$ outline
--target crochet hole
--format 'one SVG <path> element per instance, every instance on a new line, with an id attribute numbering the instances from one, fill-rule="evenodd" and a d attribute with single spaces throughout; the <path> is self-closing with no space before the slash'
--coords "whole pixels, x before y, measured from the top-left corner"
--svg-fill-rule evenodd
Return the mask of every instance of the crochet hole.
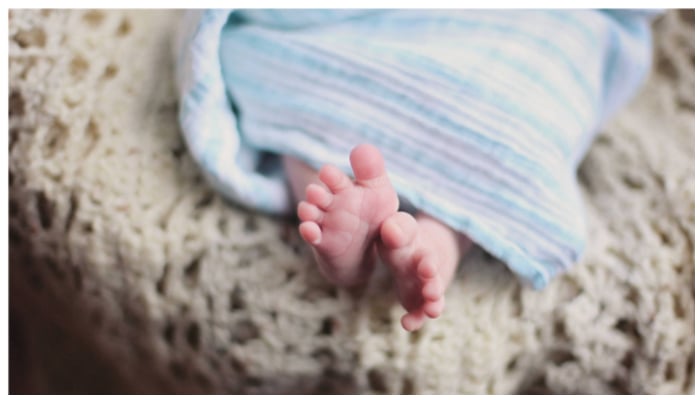
<path id="1" fill-rule="evenodd" d="M 626 368 L 624 369 L 630 370 L 634 364 L 634 355 L 633 351 L 628 351 L 622 359 L 620 363 L 622 363 L 620 364 Z"/>
<path id="2" fill-rule="evenodd" d="M 688 392 L 694 380 L 695 373 L 694 366 L 694 354 L 689 357 L 687 362 L 686 365 L 686 379 L 684 383 L 684 387 Z"/>
<path id="3" fill-rule="evenodd" d="M 117 74 L 119 70 L 117 66 L 113 64 L 108 64 L 105 68 L 105 69 L 102 76 L 104 80 L 108 80 L 114 78 Z"/>
<path id="4" fill-rule="evenodd" d="M 103 21 L 105 17 L 104 12 L 97 10 L 91 10 L 87 12 L 82 16 L 83 21 L 93 28 L 99 27 Z"/>
<path id="5" fill-rule="evenodd" d="M 328 336 L 333 334 L 335 325 L 335 322 L 333 317 L 327 317 L 322 320 L 322 321 L 320 329 L 318 334 L 322 336 Z"/>
<path id="6" fill-rule="evenodd" d="M 326 292 L 326 293 L 330 298 L 337 299 L 339 298 L 339 292 L 337 287 L 331 286 L 331 288 L 330 286 Z M 294 274 L 296 275 L 296 271 Z"/>
<path id="7" fill-rule="evenodd" d="M 641 339 L 641 335 L 635 323 L 625 318 L 623 318 L 618 320 L 614 327 L 617 330 L 629 336 L 633 336 L 635 339 L 639 340 Z"/>
<path id="8" fill-rule="evenodd" d="M 669 362 L 666 366 L 664 374 L 665 378 L 667 381 L 671 381 L 675 380 L 676 377 L 674 364 L 673 364 Z"/>
<path id="9" fill-rule="evenodd" d="M 637 289 L 633 287 L 630 287 L 627 294 L 625 296 L 625 300 L 635 305 L 637 305 L 639 301 L 639 293 Z"/>
<path id="10" fill-rule="evenodd" d="M 83 157 L 86 157 L 95 147 L 100 137 L 100 130 L 98 125 L 93 118 L 90 118 L 86 126 L 85 131 L 85 135 L 87 140 L 85 148 L 83 153 Z"/>
<path id="11" fill-rule="evenodd" d="M 679 77 L 679 74 L 676 67 L 666 54 L 661 53 L 658 60 L 657 64 L 657 68 L 664 76 L 673 81 L 677 81 Z"/>
<path id="12" fill-rule="evenodd" d="M 196 286 L 199 280 L 201 256 L 199 256 L 193 260 L 185 267 L 184 272 L 185 282 L 188 287 L 192 288 Z"/>
<path id="13" fill-rule="evenodd" d="M 63 148 L 69 134 L 68 129 L 62 122 L 54 120 L 50 127 L 49 134 L 47 135 L 48 139 L 46 146 L 46 155 L 50 157 L 54 155 L 59 150 Z"/>
<path id="14" fill-rule="evenodd" d="M 207 294 L 206 297 L 206 301 L 207 309 L 210 313 L 214 311 L 214 302 L 213 298 L 211 294 Z"/>
<path id="15" fill-rule="evenodd" d="M 16 129 L 10 129 L 9 132 L 9 150 L 12 151 L 19 138 L 19 131 Z"/>
<path id="16" fill-rule="evenodd" d="M 174 361 L 170 363 L 170 370 L 173 376 L 179 380 L 183 380 L 187 378 L 187 374 L 185 368 L 181 363 Z"/>
<path id="17" fill-rule="evenodd" d="M 625 185 L 631 189 L 636 190 L 640 190 L 644 189 L 644 183 L 639 180 L 628 175 L 624 175 L 623 177 L 623 181 Z"/>
<path id="18" fill-rule="evenodd" d="M 90 118 L 87 125 L 86 126 L 85 132 L 89 139 L 93 140 L 94 141 L 98 140 L 100 135 L 99 128 L 97 124 L 93 118 Z"/>
<path id="19" fill-rule="evenodd" d="M 258 338 L 260 333 L 258 328 L 252 321 L 248 320 L 241 320 L 233 329 L 231 335 L 231 342 L 241 344 L 243 344 L 251 340 Z"/>
<path id="20" fill-rule="evenodd" d="M 552 394 L 547 387 L 544 376 L 537 376 L 536 378 L 532 379 L 532 383 L 522 388 L 518 392 L 518 394 L 531 395 L 543 395 Z"/>
<path id="21" fill-rule="evenodd" d="M 180 160 L 180 159 L 184 153 L 185 153 L 186 149 L 183 145 L 178 145 L 177 147 L 171 150 L 172 154 L 175 159 Z"/>
<path id="22" fill-rule="evenodd" d="M 156 286 L 157 294 L 158 292 L 161 296 L 165 294 L 167 289 L 167 278 L 169 274 L 170 270 L 170 264 L 167 264 L 163 267 L 163 271 L 160 277 L 156 282 Z"/>
<path id="23" fill-rule="evenodd" d="M 244 309 L 246 306 L 246 302 L 244 296 L 244 291 L 237 284 L 229 295 L 229 311 L 232 312 Z"/>
<path id="24" fill-rule="evenodd" d="M 245 375 L 247 371 L 245 366 L 241 361 L 234 357 L 232 357 L 229 362 L 229 364 L 231 368 L 236 374 L 241 375 Z"/>
<path id="25" fill-rule="evenodd" d="M 673 307 L 675 316 L 680 319 L 685 319 L 686 314 L 685 309 L 682 304 L 681 299 L 677 294 L 673 294 L 672 296 L 673 302 Z"/>
<path id="26" fill-rule="evenodd" d="M 201 335 L 199 326 L 195 323 L 191 323 L 188 327 L 186 333 L 186 338 L 188 343 L 194 350 L 198 350 L 200 346 L 200 337 Z"/>
<path id="27" fill-rule="evenodd" d="M 372 368 L 368 373 L 368 381 L 371 389 L 382 394 L 388 394 L 388 386 L 386 382 L 386 378 L 384 373 L 378 368 Z"/>
<path id="28" fill-rule="evenodd" d="M 560 366 L 564 364 L 576 360 L 575 356 L 569 351 L 565 350 L 555 350 L 550 353 L 549 358 L 556 366 Z"/>
<path id="29" fill-rule="evenodd" d="M 69 208 L 64 227 L 64 230 L 67 234 L 70 230 L 74 220 L 76 211 L 78 207 L 78 201 L 76 196 L 74 192 L 71 192 L 69 200 Z"/>
<path id="30" fill-rule="evenodd" d="M 285 282 L 289 283 L 290 282 L 296 277 L 297 273 L 296 271 L 286 271 L 285 274 Z"/>
<path id="31" fill-rule="evenodd" d="M 55 206 L 46 196 L 43 192 L 38 192 L 37 196 L 36 194 L 37 210 L 41 226 L 45 230 L 50 229 L 52 224 L 54 213 Z"/>
<path id="32" fill-rule="evenodd" d="M 69 72 L 75 80 L 82 80 L 85 76 L 89 68 L 89 65 L 85 58 L 79 55 L 74 57 L 71 61 L 69 65 Z"/>
<path id="33" fill-rule="evenodd" d="M 25 111 L 25 102 L 23 97 L 18 90 L 13 90 L 10 94 L 8 102 L 9 104 L 9 117 L 18 117 L 24 115 Z"/>
<path id="34" fill-rule="evenodd" d="M 94 232 L 94 228 L 92 223 L 90 222 L 86 222 L 81 225 L 81 229 L 82 233 L 86 234 L 90 234 Z"/>
<path id="35" fill-rule="evenodd" d="M 195 206 L 196 209 L 200 209 L 205 208 L 212 204 L 213 201 L 215 196 L 213 192 L 207 192 L 198 202 Z"/>
<path id="36" fill-rule="evenodd" d="M 567 337 L 565 325 L 563 321 L 561 320 L 556 320 L 554 324 L 553 331 L 554 336 L 558 338 L 565 338 Z"/>
<path id="37" fill-rule="evenodd" d="M 615 377 L 612 381 L 608 382 L 608 383 L 614 394 L 625 395 L 631 394 L 627 388 L 629 387 L 629 381 L 620 377 Z"/>
<path id="38" fill-rule="evenodd" d="M 36 47 L 43 48 L 46 43 L 46 33 L 40 28 L 35 28 L 27 30 L 21 30 L 14 36 L 14 40 L 21 48 Z"/>
<path id="39" fill-rule="evenodd" d="M 128 19 L 124 18 L 122 20 L 117 28 L 116 35 L 120 37 L 126 36 L 127 35 L 131 32 L 132 28 L 131 22 Z"/>
<path id="40" fill-rule="evenodd" d="M 415 386 L 412 379 L 408 377 L 404 377 L 402 381 L 402 385 L 401 392 L 402 395 L 416 395 Z"/>
<path id="41" fill-rule="evenodd" d="M 168 321 L 163 329 L 163 337 L 167 344 L 171 345 L 171 347 L 174 343 L 175 328 L 172 322 Z"/>

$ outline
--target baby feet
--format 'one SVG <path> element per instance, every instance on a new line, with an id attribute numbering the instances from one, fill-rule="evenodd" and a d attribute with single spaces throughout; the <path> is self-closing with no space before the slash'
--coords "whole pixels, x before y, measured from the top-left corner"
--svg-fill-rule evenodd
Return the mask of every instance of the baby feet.
<path id="1" fill-rule="evenodd" d="M 409 331 L 417 330 L 423 325 L 426 317 L 436 318 L 442 313 L 444 306 L 444 293 L 454 274 L 457 264 L 459 252 L 459 244 L 455 234 L 439 222 L 427 216 L 419 216 L 418 221 L 405 212 L 398 212 L 387 219 L 381 226 L 381 243 L 379 247 L 379 254 L 392 271 L 400 302 L 407 312 L 401 319 L 402 326 Z"/>
<path id="2" fill-rule="evenodd" d="M 350 153 L 350 161 L 355 177 L 354 181 L 334 166 L 325 166 L 320 170 L 319 179 L 326 187 L 313 183 L 306 187 L 306 200 L 298 203 L 298 216 L 302 222 L 299 227 L 300 234 L 312 247 L 321 271 L 329 280 L 340 286 L 351 286 L 367 281 L 374 266 L 374 243 L 378 236 L 380 225 L 398 209 L 398 198 L 385 171 L 383 158 L 378 150 L 370 145 L 359 145 Z"/>
<path id="3" fill-rule="evenodd" d="M 290 175 L 295 192 L 299 193 L 307 182 L 314 181 L 306 186 L 305 199 L 299 203 L 297 212 L 301 222 L 299 229 L 301 236 L 311 246 L 321 272 L 333 283 L 340 286 L 352 286 L 365 282 L 370 276 L 374 266 L 376 249 L 393 274 L 400 302 L 407 312 L 400 321 L 406 330 L 412 331 L 420 328 L 427 318 L 437 318 L 443 311 L 445 289 L 452 279 L 459 257 L 471 243 L 445 225 L 426 215 L 419 215 L 417 219 L 406 213 L 398 212 L 398 199 L 385 170 L 383 158 L 377 149 L 370 145 L 360 145 L 350 153 L 350 162 L 355 177 L 353 181 L 336 167 L 324 166 L 318 174 L 318 181 L 312 170 L 307 167 L 303 169 L 290 162 Z"/>

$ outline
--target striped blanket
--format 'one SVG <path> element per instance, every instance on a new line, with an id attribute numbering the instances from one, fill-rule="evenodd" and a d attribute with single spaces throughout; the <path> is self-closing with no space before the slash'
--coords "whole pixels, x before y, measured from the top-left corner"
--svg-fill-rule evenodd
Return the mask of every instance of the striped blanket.
<path id="1" fill-rule="evenodd" d="M 189 149 L 211 184 L 232 201 L 269 213 L 287 214 L 295 210 L 280 163 L 280 154 L 293 155 L 316 167 L 329 162 L 351 173 L 347 154 L 358 143 L 372 143 L 383 152 L 390 177 L 404 206 L 425 211 L 466 235 L 508 265 L 525 282 L 539 289 L 575 263 L 585 247 L 585 217 L 575 175 L 577 167 L 600 126 L 635 93 L 651 65 L 650 21 L 655 12 L 626 10 L 207 10 L 186 13 L 175 48 L 180 99 L 180 122 Z"/>

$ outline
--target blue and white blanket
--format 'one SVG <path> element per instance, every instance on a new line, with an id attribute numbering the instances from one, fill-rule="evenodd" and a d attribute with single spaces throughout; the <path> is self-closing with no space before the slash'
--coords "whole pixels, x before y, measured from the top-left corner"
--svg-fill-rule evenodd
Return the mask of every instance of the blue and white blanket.
<path id="1" fill-rule="evenodd" d="M 392 181 L 403 202 L 432 215 L 465 234 L 508 265 L 522 279 L 539 289 L 576 262 L 585 245 L 584 211 L 574 172 L 602 123 L 632 96 L 650 68 L 651 54 L 650 20 L 654 12 L 627 10 L 209 10 L 187 12 L 176 42 L 176 64 L 180 98 L 180 122 L 188 147 L 210 182 L 227 198 L 267 213 L 292 214 L 294 207 L 278 156 L 293 155 L 316 167 L 329 162 L 350 173 L 348 152 L 359 143 L 372 143 L 382 151 Z"/>

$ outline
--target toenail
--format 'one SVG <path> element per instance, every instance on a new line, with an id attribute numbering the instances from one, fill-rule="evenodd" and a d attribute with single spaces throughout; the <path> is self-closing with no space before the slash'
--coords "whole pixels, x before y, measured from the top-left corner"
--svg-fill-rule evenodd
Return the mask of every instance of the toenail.
<path id="1" fill-rule="evenodd" d="M 398 230 L 399 233 L 403 233 L 403 230 L 400 225 L 396 222 L 392 220 L 388 221 L 391 227 L 392 225 L 395 227 L 391 229 Z"/>

